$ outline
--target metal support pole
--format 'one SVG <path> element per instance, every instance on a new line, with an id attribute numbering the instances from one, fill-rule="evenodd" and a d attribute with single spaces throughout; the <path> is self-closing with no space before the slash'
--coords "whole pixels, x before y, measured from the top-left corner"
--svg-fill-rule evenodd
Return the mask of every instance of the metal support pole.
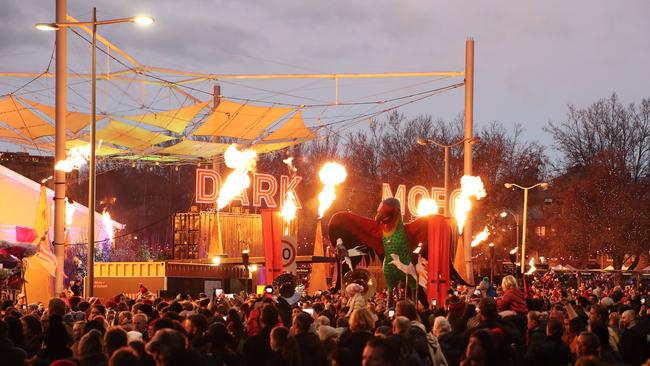
<path id="1" fill-rule="evenodd" d="M 449 146 L 445 146 L 444 149 L 444 192 L 445 196 L 444 205 L 444 216 L 448 218 L 450 215 L 450 199 L 449 176 Z"/>
<path id="2" fill-rule="evenodd" d="M 472 175 L 472 146 L 470 141 L 473 135 L 473 100 L 474 78 L 474 40 L 470 37 L 466 42 L 465 84 L 465 102 L 464 125 L 464 175 Z M 472 267 L 471 254 L 472 216 L 470 212 L 465 223 L 463 231 L 466 272 L 469 280 L 473 285 L 474 279 Z"/>
<path id="3" fill-rule="evenodd" d="M 88 213 L 88 246 L 87 261 L 88 265 L 87 272 L 87 282 L 86 297 L 90 297 L 94 296 L 94 266 L 95 244 L 95 209 L 96 167 L 96 26 L 96 8 L 93 8 L 92 29 L 92 45 L 91 68 L 92 72 L 91 79 L 91 112 L 90 137 L 90 159 L 89 164 Z"/>
<path id="4" fill-rule="evenodd" d="M 524 188 L 524 200 L 523 213 L 522 234 L 522 238 L 521 261 L 521 273 L 524 274 L 525 272 L 525 260 L 526 238 L 527 210 L 528 192 L 529 188 Z"/>
<path id="5" fill-rule="evenodd" d="M 56 55 L 55 106 L 55 163 L 66 159 L 66 107 L 67 45 L 67 28 L 61 27 L 56 32 L 56 46 L 55 51 Z M 55 169 L 54 176 L 54 251 L 58 264 L 55 271 L 55 282 L 54 289 L 56 294 L 61 293 L 64 287 L 65 235 L 65 218 L 66 204 L 65 200 L 66 192 L 66 172 Z M 56 22 L 66 22 L 67 12 L 67 0 L 56 0 Z M 51 296 L 55 296 L 52 292 Z"/>
<path id="6" fill-rule="evenodd" d="M 516 248 L 519 248 L 520 241 L 519 238 L 519 221 L 516 215 L 515 214 L 516 230 Z M 519 250 L 518 250 L 516 255 L 519 255 Z M 516 272 L 516 267 L 515 269 L 515 274 Z"/>

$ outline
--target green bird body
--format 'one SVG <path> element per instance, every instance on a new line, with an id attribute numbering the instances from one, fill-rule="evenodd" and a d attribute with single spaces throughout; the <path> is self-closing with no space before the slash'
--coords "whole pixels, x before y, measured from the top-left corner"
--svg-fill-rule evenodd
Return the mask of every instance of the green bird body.
<path id="1" fill-rule="evenodd" d="M 375 221 L 380 227 L 384 252 L 384 262 L 383 266 L 384 274 L 388 290 L 391 291 L 395 288 L 399 281 L 406 281 L 406 273 L 399 269 L 393 262 L 392 254 L 395 254 L 403 265 L 408 266 L 411 264 L 412 260 L 411 244 L 402 219 L 400 202 L 394 198 L 387 198 L 379 206 L 375 217 Z M 415 281 L 409 281 L 408 283 L 412 290 L 415 290 Z"/>
<path id="2" fill-rule="evenodd" d="M 410 265 L 412 256 L 408 238 L 401 216 L 400 216 L 396 224 L 391 230 L 387 231 L 382 230 L 382 241 L 384 249 L 384 259 L 383 266 L 384 274 L 388 290 L 392 291 L 399 281 L 404 281 L 406 277 L 405 273 L 392 264 L 393 260 L 390 254 L 396 254 L 404 265 Z M 415 288 L 415 281 L 412 280 L 408 283 L 413 291 Z"/>

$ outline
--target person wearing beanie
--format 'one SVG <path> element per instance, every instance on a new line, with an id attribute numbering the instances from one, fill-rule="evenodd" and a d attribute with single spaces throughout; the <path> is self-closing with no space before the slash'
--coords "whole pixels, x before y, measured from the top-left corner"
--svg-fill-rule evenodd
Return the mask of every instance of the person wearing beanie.
<path id="1" fill-rule="evenodd" d="M 79 357 L 78 357 L 81 366 L 107 366 L 107 359 L 103 349 L 102 336 L 101 332 L 95 329 L 92 329 L 85 335 L 81 339 L 79 346 Z"/>
<path id="2" fill-rule="evenodd" d="M 466 303 L 460 297 L 456 295 L 451 295 L 447 300 L 447 309 L 449 314 L 454 314 L 460 316 L 461 316 L 465 313 Z"/>

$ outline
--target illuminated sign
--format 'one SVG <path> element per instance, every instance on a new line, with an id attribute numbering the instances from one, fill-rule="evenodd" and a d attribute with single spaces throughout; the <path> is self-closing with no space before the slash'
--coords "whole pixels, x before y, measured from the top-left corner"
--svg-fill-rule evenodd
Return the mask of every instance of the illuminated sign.
<path id="1" fill-rule="evenodd" d="M 296 189 L 303 177 L 297 176 L 290 177 L 285 175 L 281 175 L 279 184 L 276 177 L 268 174 L 260 173 L 255 172 L 252 178 L 252 202 L 250 198 L 248 190 L 244 190 L 232 200 L 237 200 L 241 202 L 242 206 L 247 206 L 252 205 L 256 207 L 262 207 L 264 201 L 264 207 L 271 208 L 277 208 L 283 205 L 287 192 L 292 192 L 296 201 L 296 206 L 298 209 L 302 208 Z M 220 174 L 214 170 L 200 168 L 196 170 L 196 176 L 195 203 L 213 204 L 216 203 L 219 191 L 222 181 Z"/>
<path id="2" fill-rule="evenodd" d="M 425 186 L 418 185 L 411 187 L 407 194 L 405 185 L 401 184 L 397 186 L 397 190 L 393 193 L 390 184 L 386 183 L 382 183 L 382 201 L 387 198 L 397 198 L 400 202 L 402 215 L 405 215 L 407 207 L 412 217 L 417 217 L 417 209 L 419 201 L 424 198 L 435 200 L 439 208 L 438 214 L 442 214 L 444 209 L 444 199 L 445 193 L 444 188 L 434 187 L 429 190 Z M 451 216 L 455 216 L 455 207 L 454 203 L 456 198 L 460 193 L 461 189 L 456 189 L 451 192 L 450 199 L 450 210 Z"/>

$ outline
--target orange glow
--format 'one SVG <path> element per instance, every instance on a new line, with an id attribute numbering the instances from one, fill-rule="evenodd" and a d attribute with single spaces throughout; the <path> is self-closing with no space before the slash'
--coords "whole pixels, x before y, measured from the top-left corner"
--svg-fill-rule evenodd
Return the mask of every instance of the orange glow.
<path id="1" fill-rule="evenodd" d="M 319 206 L 318 210 L 319 214 L 319 218 L 322 218 L 325 212 L 331 205 L 336 198 L 335 187 L 344 182 L 347 177 L 347 173 L 344 166 L 335 162 L 327 162 L 321 169 L 319 172 L 319 176 L 321 181 L 324 185 L 323 189 L 319 195 Z"/>
<path id="2" fill-rule="evenodd" d="M 219 192 L 217 200 L 217 210 L 220 210 L 230 203 L 230 201 L 244 190 L 250 187 L 251 180 L 248 173 L 254 170 L 257 157 L 257 153 L 253 150 L 238 150 L 236 144 L 232 144 L 224 153 L 224 157 L 226 165 L 233 170 L 226 179 Z"/>
<path id="3" fill-rule="evenodd" d="M 476 176 L 468 176 L 466 175 L 461 178 L 461 191 L 459 195 L 455 200 L 455 215 L 459 231 L 462 235 L 464 224 L 472 207 L 471 197 L 473 197 L 478 200 L 486 196 L 486 193 L 480 177 Z"/>

